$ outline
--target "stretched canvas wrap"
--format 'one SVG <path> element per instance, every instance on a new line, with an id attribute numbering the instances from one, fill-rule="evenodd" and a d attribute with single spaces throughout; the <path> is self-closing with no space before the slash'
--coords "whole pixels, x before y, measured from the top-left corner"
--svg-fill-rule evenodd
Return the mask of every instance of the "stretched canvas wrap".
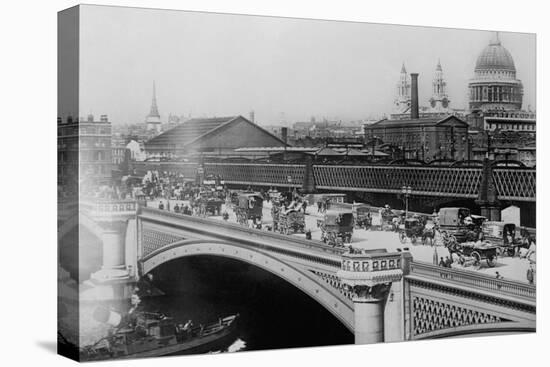
<path id="1" fill-rule="evenodd" d="M 531 333 L 536 329 L 536 157 L 535 34 L 530 34 L 104 6 L 80 5 L 58 13 L 58 342 L 60 354 L 81 361 L 351 344 L 361 344 L 511 333 Z"/>

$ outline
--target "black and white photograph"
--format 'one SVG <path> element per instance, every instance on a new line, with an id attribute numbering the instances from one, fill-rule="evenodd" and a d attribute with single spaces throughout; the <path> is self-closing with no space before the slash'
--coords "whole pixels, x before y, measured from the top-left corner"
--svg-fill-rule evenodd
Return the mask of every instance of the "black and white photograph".
<path id="1" fill-rule="evenodd" d="M 81 361 L 242 352 L 288 348 L 415 341 L 448 338 L 532 333 L 536 331 L 537 254 L 536 214 L 537 126 L 536 81 L 536 34 L 507 31 L 459 29 L 109 6 L 79 5 L 58 12 L 58 105 L 57 128 L 58 249 L 58 351 L 62 355 Z"/>

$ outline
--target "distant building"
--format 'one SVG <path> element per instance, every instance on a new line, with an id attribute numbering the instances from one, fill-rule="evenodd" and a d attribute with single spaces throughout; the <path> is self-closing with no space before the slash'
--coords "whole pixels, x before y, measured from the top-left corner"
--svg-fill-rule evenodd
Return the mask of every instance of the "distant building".
<path id="1" fill-rule="evenodd" d="M 396 98 L 394 102 L 394 108 L 396 114 L 403 114 L 408 113 L 411 106 L 411 87 L 406 69 L 404 62 L 401 69 L 399 81 L 396 86 L 397 91 Z"/>
<path id="2" fill-rule="evenodd" d="M 436 159 L 467 159 L 467 144 L 468 126 L 466 122 L 453 115 L 448 115 L 442 118 L 429 118 L 389 120 L 385 119 L 373 124 L 365 125 L 365 144 L 367 148 L 372 141 L 380 141 L 393 147 L 402 154 L 401 158 L 430 161 Z"/>
<path id="3" fill-rule="evenodd" d="M 189 120 L 145 142 L 145 148 L 147 156 L 163 156 L 168 157 L 183 156 L 195 154 L 210 155 L 224 157 L 240 155 L 234 151 L 238 148 L 266 146 L 271 147 L 284 146 L 283 140 L 242 116 L 230 116 L 232 117 L 208 118 L 199 118 Z"/>
<path id="4" fill-rule="evenodd" d="M 429 100 L 429 106 L 419 106 L 419 118 L 442 118 L 450 114 L 460 116 L 464 114 L 464 110 L 454 109 L 450 107 L 450 100 L 447 91 L 447 85 L 443 75 L 443 71 L 440 61 L 438 60 L 432 82 L 432 94 Z M 404 63 L 401 69 L 399 80 L 397 84 L 397 93 L 394 102 L 394 112 L 389 116 L 393 120 L 406 120 L 410 118 L 411 102 L 411 86 L 407 72 Z"/>
<path id="5" fill-rule="evenodd" d="M 162 124 L 158 110 L 156 98 L 156 89 L 155 82 L 153 82 L 153 91 L 152 102 L 150 112 L 147 116 L 146 119 L 147 131 L 155 131 L 156 133 L 160 133 Z"/>
<path id="6" fill-rule="evenodd" d="M 528 166 L 536 165 L 536 112 L 522 110 L 523 98 L 523 86 L 521 80 L 517 79 L 515 66 L 512 54 L 502 45 L 497 32 L 494 37 L 478 56 L 474 71 L 474 76 L 469 83 L 469 103 L 470 113 L 465 117 L 473 133 L 484 132 L 486 133 L 474 135 L 473 148 L 476 158 L 483 157 L 486 152 L 492 159 L 518 160 Z"/>
<path id="7" fill-rule="evenodd" d="M 107 184 L 111 183 L 113 162 L 112 161 L 111 140 L 111 125 L 106 114 L 101 116 L 99 121 L 94 121 L 94 115 L 89 115 L 86 119 L 82 118 L 75 120 L 68 118 L 65 122 L 58 118 L 58 177 L 69 180 L 76 180 L 78 176 L 79 183 L 85 186 Z"/>
<path id="8" fill-rule="evenodd" d="M 138 142 L 134 140 L 132 140 L 126 145 L 126 149 L 128 149 L 130 153 L 130 157 L 129 158 L 134 161 L 141 161 L 145 160 L 146 157 L 145 152 L 143 145 Z"/>
<path id="9" fill-rule="evenodd" d="M 523 86 L 521 81 L 516 78 L 516 71 L 514 61 L 509 51 L 503 47 L 497 34 L 484 49 L 477 58 L 474 74 L 474 78 L 470 80 L 469 85 L 470 98 L 469 107 L 472 111 L 480 110 L 484 112 L 499 110 L 504 111 L 521 111 L 523 94 Z"/>

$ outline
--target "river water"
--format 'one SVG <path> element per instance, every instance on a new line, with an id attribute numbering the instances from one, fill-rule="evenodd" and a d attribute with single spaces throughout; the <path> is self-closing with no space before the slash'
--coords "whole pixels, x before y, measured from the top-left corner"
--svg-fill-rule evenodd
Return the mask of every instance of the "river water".
<path id="1" fill-rule="evenodd" d="M 192 319 L 195 325 L 216 321 L 220 317 L 240 313 L 239 329 L 235 339 L 229 347 L 230 351 L 255 350 L 345 344 L 353 344 L 353 334 L 344 327 L 335 317 L 307 295 L 283 280 L 257 267 L 229 259 L 205 256 L 196 256 L 191 258 L 179 259 L 164 264 L 153 272 L 153 283 L 166 295 L 143 299 L 143 306 L 150 311 L 159 311 L 171 316 L 178 320 Z"/>

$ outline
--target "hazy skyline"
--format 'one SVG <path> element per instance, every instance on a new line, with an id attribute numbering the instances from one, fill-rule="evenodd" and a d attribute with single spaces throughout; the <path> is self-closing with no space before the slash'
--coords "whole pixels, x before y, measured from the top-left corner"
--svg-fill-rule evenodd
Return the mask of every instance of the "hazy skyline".
<path id="1" fill-rule="evenodd" d="M 288 122 L 308 120 L 312 115 L 350 119 L 360 119 L 392 112 L 401 65 L 405 63 L 407 71 L 419 73 L 419 96 L 421 105 L 427 105 L 437 61 L 441 60 L 452 108 L 467 108 L 467 81 L 472 78 L 477 57 L 493 36 L 490 31 L 479 31 L 377 24 L 174 11 L 81 5 L 80 64 L 80 116 L 107 114 L 113 123 L 143 123 L 151 105 L 153 79 L 156 83 L 158 108 L 165 123 L 169 113 L 199 116 L 223 116 L 240 114 L 247 117 L 250 110 L 255 110 L 256 121 L 262 124 L 279 124 L 283 111 Z M 523 108 L 535 108 L 535 34 L 500 32 L 500 40 L 513 56 L 518 77 L 524 84 Z"/>

